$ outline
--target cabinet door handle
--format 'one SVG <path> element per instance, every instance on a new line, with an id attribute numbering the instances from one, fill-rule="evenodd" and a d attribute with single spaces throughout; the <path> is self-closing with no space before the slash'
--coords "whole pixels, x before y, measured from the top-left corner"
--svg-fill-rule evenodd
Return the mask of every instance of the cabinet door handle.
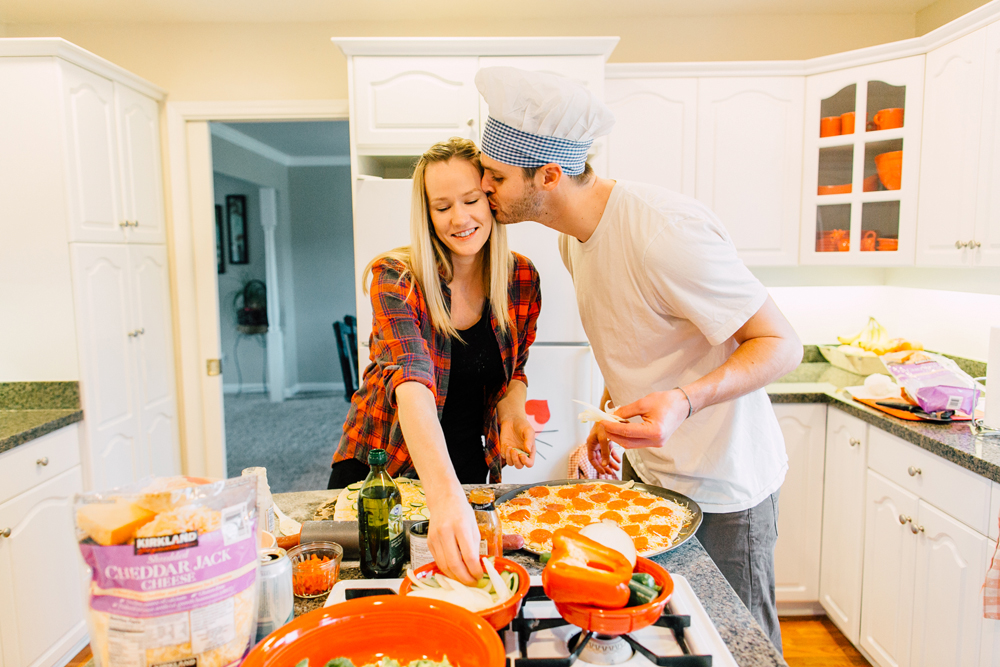
<path id="1" fill-rule="evenodd" d="M 913 534 L 917 534 L 923 532 L 925 532 L 925 528 L 922 526 L 917 527 L 916 525 L 911 523 L 910 529 Z"/>
<path id="2" fill-rule="evenodd" d="M 922 474 L 922 470 L 913 466 L 909 466 L 907 470 L 908 474 L 912 477 Z"/>
<path id="3" fill-rule="evenodd" d="M 905 525 L 906 523 L 911 521 L 911 518 L 906 516 L 902 514 L 900 514 L 898 518 L 898 519 L 901 524 L 901 525 Z"/>
<path id="4" fill-rule="evenodd" d="M 955 244 L 956 249 L 960 249 L 965 248 L 967 244 L 963 242 L 959 241 L 956 241 Z"/>
<path id="5" fill-rule="evenodd" d="M 126 220 L 119 223 L 119 226 L 124 229 L 130 226 L 130 222 Z"/>
<path id="6" fill-rule="evenodd" d="M 859 446 L 861 443 L 860 439 L 852 438 L 849 441 L 849 445 L 852 447 Z"/>
<path id="7" fill-rule="evenodd" d="M 973 249 L 981 247 L 981 242 L 977 241 L 969 241 L 967 245 L 971 249 Z"/>
<path id="8" fill-rule="evenodd" d="M 10 537 L 11 533 L 11 527 L 10 529 L 9 527 L 0 532 L 0 537 L 5 538 L 6 538 Z"/>
<path id="9" fill-rule="evenodd" d="M 140 221 L 136 220 L 132 222 L 132 226 L 137 228 L 139 226 L 139 222 Z"/>
<path id="10" fill-rule="evenodd" d="M 133 338 L 137 337 L 139 335 L 137 330 L 133 331 L 127 333 L 128 337 Z"/>
<path id="11" fill-rule="evenodd" d="M 136 332 L 135 332 L 137 336 L 139 335 L 143 335 L 145 331 L 143 326 L 143 328 L 137 329 Z"/>
<path id="12" fill-rule="evenodd" d="M 36 465 L 43 466 L 43 467 L 48 465 L 50 461 L 48 457 L 46 456 L 42 456 L 44 457 L 40 458 L 36 461 Z"/>

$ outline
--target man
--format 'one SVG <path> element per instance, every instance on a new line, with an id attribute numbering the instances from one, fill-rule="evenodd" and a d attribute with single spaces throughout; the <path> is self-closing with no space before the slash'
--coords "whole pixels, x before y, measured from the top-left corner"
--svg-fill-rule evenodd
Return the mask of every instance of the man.
<path id="1" fill-rule="evenodd" d="M 561 257 L 573 277 L 581 319 L 606 382 L 604 400 L 612 399 L 621 418 L 641 417 L 641 422 L 620 424 L 606 421 L 595 425 L 588 439 L 591 460 L 600 473 L 620 469 L 621 461 L 609 450 L 609 439 L 626 448 L 623 477 L 671 488 L 697 500 L 705 515 L 697 536 L 779 651 L 781 642 L 774 597 L 773 551 L 777 535 L 777 498 L 788 465 L 783 440 L 764 386 L 795 368 L 802 359 L 802 343 L 759 281 L 745 268 L 721 222 L 701 202 L 656 186 L 612 181 L 594 175 L 585 158 L 594 138 L 609 133 L 615 119 L 608 108 L 584 88 L 562 77 L 507 68 L 486 68 L 477 73 L 476 84 L 490 107 L 482 144 L 483 186 L 500 224 L 532 220 L 559 231 Z"/>

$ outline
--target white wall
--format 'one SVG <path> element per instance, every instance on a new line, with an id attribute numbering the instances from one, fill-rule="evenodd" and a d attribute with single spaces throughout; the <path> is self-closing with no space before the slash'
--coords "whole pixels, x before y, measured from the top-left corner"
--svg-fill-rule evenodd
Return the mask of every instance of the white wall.
<path id="1" fill-rule="evenodd" d="M 273 187 L 277 192 L 278 214 L 278 224 L 276 232 L 276 244 L 278 249 L 279 297 L 283 305 L 294 303 L 294 282 L 292 270 L 288 168 L 213 135 L 212 140 L 213 169 L 216 174 L 230 177 L 261 187 Z M 298 366 L 295 348 L 296 326 L 294 309 L 282 308 L 282 322 L 269 322 L 273 326 L 281 325 L 285 343 L 285 380 L 286 388 L 294 386 L 298 381 L 297 376 Z M 254 192 L 252 206 L 248 195 L 248 209 L 257 213 L 248 218 L 248 225 L 260 234 L 256 249 L 251 237 L 251 254 L 258 250 L 263 254 L 263 237 L 259 213 L 259 193 Z M 236 381 L 234 372 L 225 377 L 224 386 L 232 386 Z M 226 313 L 226 293 L 220 291 L 220 306 Z M 230 355 L 232 347 L 223 339 L 223 352 Z M 264 279 L 262 267 L 260 279 Z"/>
<path id="2" fill-rule="evenodd" d="M 329 389 L 333 385 L 343 388 L 342 377 L 332 325 L 334 320 L 342 320 L 346 314 L 356 315 L 354 286 L 353 222 L 349 166 L 327 167 L 290 167 L 292 265 L 296 287 L 294 307 L 297 327 L 298 380 L 302 389 Z"/>

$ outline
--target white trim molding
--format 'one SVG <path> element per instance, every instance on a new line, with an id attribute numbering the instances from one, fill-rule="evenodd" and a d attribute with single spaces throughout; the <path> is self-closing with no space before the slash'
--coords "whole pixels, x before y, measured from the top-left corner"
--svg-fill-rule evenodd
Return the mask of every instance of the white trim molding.
<path id="1" fill-rule="evenodd" d="M 337 155 L 308 156 L 290 156 L 282 151 L 260 141 L 243 133 L 229 125 L 217 122 L 213 122 L 210 126 L 212 135 L 286 167 L 350 166 L 350 159 L 349 154 Z"/>
<path id="2" fill-rule="evenodd" d="M 187 121 L 270 121 L 293 120 L 348 120 L 348 101 L 341 99 L 336 100 L 279 100 L 257 101 L 181 101 L 168 103 Z"/>
<path id="3" fill-rule="evenodd" d="M 621 38 L 614 36 L 578 37 L 556 37 L 334 37 L 330 39 L 347 57 L 360 56 L 497 56 L 600 55 L 606 61 Z"/>

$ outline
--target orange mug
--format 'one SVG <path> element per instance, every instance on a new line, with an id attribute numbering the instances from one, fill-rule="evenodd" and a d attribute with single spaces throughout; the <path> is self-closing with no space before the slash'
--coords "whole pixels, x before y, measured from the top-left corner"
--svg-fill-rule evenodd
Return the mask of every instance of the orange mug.
<path id="1" fill-rule="evenodd" d="M 861 241 L 861 251 L 875 251 L 876 247 L 877 233 L 873 230 L 864 231 Z"/>
<path id="2" fill-rule="evenodd" d="M 883 109 L 876 113 L 873 118 L 873 124 L 876 131 L 882 130 L 893 129 L 903 127 L 904 123 L 904 108 L 890 108 Z"/>
<path id="3" fill-rule="evenodd" d="M 841 123 L 841 134 L 845 135 L 854 133 L 855 129 L 855 112 L 848 112 L 840 115 Z"/>
<path id="4" fill-rule="evenodd" d="M 841 134 L 841 116 L 832 116 L 830 117 L 822 117 L 820 123 L 820 137 L 836 136 Z"/>

